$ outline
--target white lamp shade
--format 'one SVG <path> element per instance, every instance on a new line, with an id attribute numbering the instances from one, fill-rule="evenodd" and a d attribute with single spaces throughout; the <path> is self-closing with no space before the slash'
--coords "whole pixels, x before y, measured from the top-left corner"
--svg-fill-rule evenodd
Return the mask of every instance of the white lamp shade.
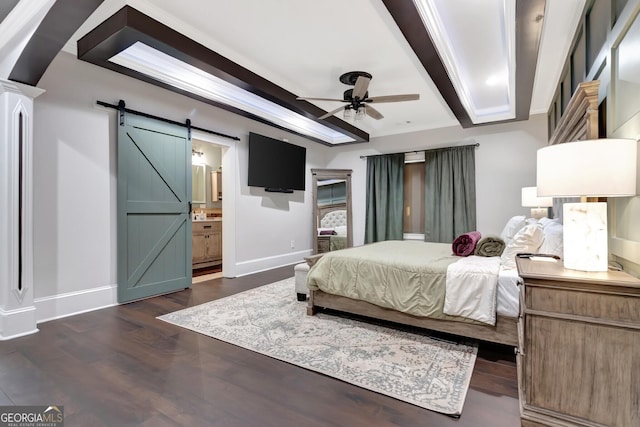
<path id="1" fill-rule="evenodd" d="M 537 187 L 524 187 L 521 191 L 521 205 L 524 207 L 549 207 L 553 206 L 553 197 L 537 197 Z"/>
<path id="2" fill-rule="evenodd" d="M 637 186 L 638 142 L 631 139 L 600 139 L 572 142 L 550 146 L 537 150 L 537 195 L 542 196 L 571 197 L 590 196 L 617 197 L 632 196 L 636 194 Z"/>

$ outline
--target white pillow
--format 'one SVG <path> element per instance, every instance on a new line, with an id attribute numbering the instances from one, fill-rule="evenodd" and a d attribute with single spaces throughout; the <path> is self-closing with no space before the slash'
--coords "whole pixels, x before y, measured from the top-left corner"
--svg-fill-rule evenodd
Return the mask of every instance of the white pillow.
<path id="1" fill-rule="evenodd" d="M 501 232 L 500 236 L 505 242 L 505 244 L 508 244 L 518 231 L 523 228 L 526 224 L 526 219 L 524 215 L 517 215 L 509 219 L 509 220 Z"/>
<path id="2" fill-rule="evenodd" d="M 549 226 L 561 225 L 563 223 L 561 223 L 559 218 L 557 218 L 551 219 L 546 217 L 540 219 L 539 222 L 543 227 L 543 228 L 547 228 Z"/>
<path id="3" fill-rule="evenodd" d="M 532 224 L 526 226 L 516 233 L 512 240 L 507 245 L 501 256 L 501 264 L 506 269 L 516 269 L 515 260 L 516 254 L 521 253 L 537 253 L 539 248 L 543 242 L 544 238 L 543 228 L 538 224 Z"/>
<path id="4" fill-rule="evenodd" d="M 347 236 L 347 226 L 345 225 L 343 226 L 336 226 L 335 229 L 336 233 L 339 235 Z"/>
<path id="5" fill-rule="evenodd" d="M 549 224 L 549 223 L 553 221 L 553 220 L 547 217 L 543 217 L 538 220 L 538 223 L 542 225 L 544 227 Z"/>
<path id="6" fill-rule="evenodd" d="M 551 254 L 556 255 L 562 258 L 563 256 L 563 226 L 559 222 L 551 221 L 543 226 L 544 240 L 538 251 L 540 254 Z"/>

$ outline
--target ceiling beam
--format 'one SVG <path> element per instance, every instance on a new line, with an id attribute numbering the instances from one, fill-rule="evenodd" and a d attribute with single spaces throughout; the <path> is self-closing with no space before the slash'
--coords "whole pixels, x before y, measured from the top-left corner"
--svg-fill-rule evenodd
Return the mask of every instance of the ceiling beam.
<path id="1" fill-rule="evenodd" d="M 3 0 L 0 4 L 0 24 L 4 20 L 17 4 L 20 0 Z"/>
<path id="2" fill-rule="evenodd" d="M 298 134 L 304 137 L 329 146 L 336 146 L 325 141 L 301 134 L 234 107 L 202 97 L 159 81 L 139 72 L 113 63 L 108 59 L 139 41 L 153 48 L 268 100 L 351 137 L 357 142 L 366 142 L 370 139 L 367 133 L 336 117 L 332 116 L 324 120 L 316 119 L 327 112 L 306 101 L 296 100 L 297 96 L 266 79 L 213 51 L 180 33 L 129 6 L 125 6 L 78 41 L 78 58 L 94 64 L 135 78 L 243 116 Z"/>
<path id="3" fill-rule="evenodd" d="M 37 85 L 45 71 L 64 45 L 77 30 L 104 0 L 57 0 L 50 9 L 21 53 L 9 76 L 9 80 L 33 86 Z"/>
<path id="4" fill-rule="evenodd" d="M 427 30 L 423 23 L 419 13 L 412 0 L 399 1 L 395 0 L 383 0 L 383 2 L 416 55 L 431 78 L 446 103 L 463 128 L 474 126 L 471 119 L 458 96 L 452 82 L 449 77 L 447 71 Z"/>
<path id="5" fill-rule="evenodd" d="M 527 120 L 529 116 L 533 89 L 543 26 L 546 0 L 516 0 L 516 120 Z"/>
<path id="6" fill-rule="evenodd" d="M 474 124 L 459 97 L 443 63 L 413 1 L 382 0 L 412 49 L 433 81 L 441 95 L 460 124 L 464 128 L 525 120 L 529 119 L 529 114 L 538 56 L 546 0 L 516 0 L 516 86 L 515 90 L 516 104 L 516 115 L 514 119 Z"/>

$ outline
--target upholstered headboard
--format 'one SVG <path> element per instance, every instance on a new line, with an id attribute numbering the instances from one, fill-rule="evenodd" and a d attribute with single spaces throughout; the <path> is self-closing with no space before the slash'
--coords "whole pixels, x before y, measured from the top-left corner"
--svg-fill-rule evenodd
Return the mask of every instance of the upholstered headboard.
<path id="1" fill-rule="evenodd" d="M 347 219 L 346 210 L 336 210 L 326 213 L 321 220 L 321 228 L 334 228 L 340 226 L 347 226 Z"/>
<path id="2" fill-rule="evenodd" d="M 317 227 L 324 227 L 322 224 L 323 219 L 330 213 L 336 211 L 343 211 L 346 217 L 347 208 L 345 203 L 337 203 L 333 204 L 325 205 L 318 206 L 318 217 L 317 221 L 318 221 Z M 344 224 L 346 226 L 346 219 Z"/>

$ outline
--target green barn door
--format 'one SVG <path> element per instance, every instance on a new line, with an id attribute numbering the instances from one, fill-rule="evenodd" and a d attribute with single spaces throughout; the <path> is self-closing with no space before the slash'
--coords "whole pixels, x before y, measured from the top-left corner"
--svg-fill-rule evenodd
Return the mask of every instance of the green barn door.
<path id="1" fill-rule="evenodd" d="M 191 287 L 192 275 L 191 243 L 192 233 L 190 215 L 191 185 L 191 143 L 187 128 L 127 113 L 118 133 L 118 205 L 117 209 L 118 265 L 118 301 L 122 303 Z"/>

